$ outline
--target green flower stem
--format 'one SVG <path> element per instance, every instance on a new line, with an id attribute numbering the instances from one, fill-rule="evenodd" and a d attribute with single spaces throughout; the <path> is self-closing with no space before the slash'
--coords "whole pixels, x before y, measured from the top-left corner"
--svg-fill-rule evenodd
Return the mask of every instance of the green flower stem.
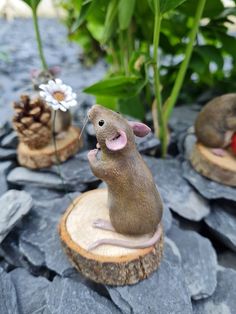
<path id="1" fill-rule="evenodd" d="M 167 143 L 167 128 L 165 124 L 163 116 L 162 103 L 160 86 L 161 86 L 160 82 L 159 69 L 159 61 L 158 50 L 160 34 L 161 22 L 161 16 L 159 8 L 159 3 L 158 1 L 154 3 L 156 3 L 155 14 L 154 33 L 153 38 L 153 55 L 154 61 L 153 65 L 154 75 L 154 88 L 156 101 L 157 111 L 157 119 L 158 123 L 154 123 L 154 125 L 158 125 L 158 130 L 155 130 L 156 137 L 157 136 L 158 136 L 161 142 L 162 150 L 162 155 L 164 156 L 166 155 Z M 155 116 L 154 119 L 156 118 Z"/>
<path id="2" fill-rule="evenodd" d="M 199 0 L 194 20 L 193 27 L 190 33 L 189 37 L 189 41 L 187 45 L 185 54 L 184 59 L 181 65 L 177 75 L 173 89 L 164 109 L 164 117 L 165 121 L 168 121 L 176 102 L 180 92 L 189 63 L 192 53 L 194 45 L 194 42 L 198 31 L 200 20 L 201 19 L 206 0 Z"/>
<path id="3" fill-rule="evenodd" d="M 36 37 L 38 48 L 39 55 L 41 60 L 43 70 L 48 70 L 48 68 L 43 52 L 42 43 L 40 35 L 38 23 L 37 10 L 35 7 L 34 9 L 32 9 L 33 16 L 34 30 L 35 28 Z"/>

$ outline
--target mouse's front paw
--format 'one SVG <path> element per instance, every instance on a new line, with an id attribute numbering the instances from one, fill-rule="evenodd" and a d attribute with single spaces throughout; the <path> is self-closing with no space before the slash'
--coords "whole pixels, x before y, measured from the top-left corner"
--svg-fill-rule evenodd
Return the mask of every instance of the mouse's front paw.
<path id="1" fill-rule="evenodd" d="M 90 163 L 92 163 L 97 160 L 97 156 L 96 158 L 98 151 L 98 149 L 94 149 L 89 151 L 87 156 Z"/>

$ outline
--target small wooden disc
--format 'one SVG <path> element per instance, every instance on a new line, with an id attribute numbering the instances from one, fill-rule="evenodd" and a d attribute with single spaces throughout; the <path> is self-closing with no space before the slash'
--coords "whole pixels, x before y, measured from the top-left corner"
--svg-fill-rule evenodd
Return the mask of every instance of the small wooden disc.
<path id="1" fill-rule="evenodd" d="M 72 126 L 64 133 L 62 138 L 56 138 L 56 144 L 57 154 L 56 156 L 53 140 L 46 146 L 40 149 L 31 149 L 25 144 L 21 142 L 18 147 L 18 160 L 19 164 L 28 168 L 35 169 L 45 168 L 49 167 L 54 164 L 57 164 L 58 159 L 63 162 L 75 154 L 82 145 L 82 140 L 79 141 L 80 130 L 77 128 Z"/>
<path id="2" fill-rule="evenodd" d="M 96 219 L 102 219 L 109 220 L 109 211 L 107 205 L 107 189 L 98 189 L 84 193 L 75 200 L 73 205 L 69 207 L 62 218 L 59 227 L 59 233 L 65 251 L 71 261 L 78 270 L 85 276 L 95 282 L 112 285 L 121 285 L 134 284 L 148 277 L 159 265 L 162 257 L 163 249 L 163 232 L 160 240 L 154 246 L 143 249 L 131 249 L 108 245 L 102 245 L 91 251 L 87 250 L 88 246 L 95 241 L 104 238 L 133 240 L 131 241 L 139 242 L 150 237 L 150 235 L 138 236 L 125 236 L 114 232 L 98 229 L 91 226 Z"/>
<path id="3" fill-rule="evenodd" d="M 217 182 L 227 185 L 232 186 L 236 186 L 236 158 L 230 150 L 231 149 L 227 150 L 225 156 L 221 157 L 217 156 L 212 152 L 210 148 L 205 147 L 205 146 L 198 142 L 194 147 L 190 159 L 192 165 L 196 171 L 210 179 Z"/>

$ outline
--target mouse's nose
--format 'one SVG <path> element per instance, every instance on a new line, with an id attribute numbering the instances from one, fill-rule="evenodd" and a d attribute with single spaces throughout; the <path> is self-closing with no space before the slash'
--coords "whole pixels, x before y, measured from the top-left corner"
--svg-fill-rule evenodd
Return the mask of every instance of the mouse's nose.
<path id="1" fill-rule="evenodd" d="M 95 116 L 101 107 L 100 105 L 93 105 L 91 109 L 88 111 L 87 115 L 89 120 L 92 121 Z"/>

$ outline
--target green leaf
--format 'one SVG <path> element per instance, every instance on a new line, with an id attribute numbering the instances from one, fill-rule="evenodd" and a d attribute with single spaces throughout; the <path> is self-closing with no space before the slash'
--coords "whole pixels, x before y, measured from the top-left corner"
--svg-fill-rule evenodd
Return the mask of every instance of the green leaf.
<path id="1" fill-rule="evenodd" d="M 125 30 L 129 27 L 134 11 L 135 4 L 135 0 L 121 0 L 119 1 L 118 10 L 118 14 L 119 24 L 120 30 Z"/>
<path id="2" fill-rule="evenodd" d="M 38 6 L 41 1 L 42 0 L 21 0 L 24 2 L 33 10 L 36 10 Z"/>
<path id="3" fill-rule="evenodd" d="M 160 14 L 162 15 L 167 12 L 174 9 L 180 5 L 187 0 L 148 0 L 149 5 L 153 12 L 155 12 L 155 8 L 157 8 L 157 3 L 154 3 L 158 1 L 159 2 Z"/>
<path id="4" fill-rule="evenodd" d="M 160 1 L 160 10 L 161 14 L 163 14 L 169 11 L 174 9 L 180 5 L 187 0 L 153 0 L 156 1 Z"/>
<path id="5" fill-rule="evenodd" d="M 97 96 L 96 99 L 97 104 L 99 104 L 103 106 L 112 110 L 117 110 L 117 99 L 116 97 L 106 96 Z"/>
<path id="6" fill-rule="evenodd" d="M 144 120 L 145 116 L 145 109 L 144 105 L 141 101 L 139 96 L 138 95 L 133 97 L 125 99 L 119 99 L 118 104 L 118 110 L 123 114 L 128 115 L 141 120 Z"/>
<path id="7" fill-rule="evenodd" d="M 209 0 L 211 1 L 206 1 L 202 17 L 206 17 L 213 18 L 218 16 L 224 9 L 224 7 L 221 1 L 222 0 Z M 187 1 L 180 7 L 180 11 L 189 16 L 194 16 L 196 11 L 198 1 Z"/>
<path id="8" fill-rule="evenodd" d="M 205 61 L 208 64 L 213 61 L 214 62 L 217 64 L 218 69 L 222 69 L 224 64 L 224 62 L 223 58 L 221 54 L 221 49 L 217 49 L 216 47 L 208 45 L 203 45 L 205 46 L 199 46 L 195 48 L 195 52 L 199 54 Z"/>
<path id="9" fill-rule="evenodd" d="M 77 19 L 72 26 L 71 31 L 72 33 L 76 31 L 81 25 L 85 20 L 93 3 L 95 2 L 91 0 L 83 4 L 81 8 L 80 13 Z"/>
<path id="10" fill-rule="evenodd" d="M 104 27 L 104 31 L 102 43 L 105 44 L 112 36 L 115 32 L 117 20 L 118 10 L 118 1 L 116 0 L 110 0 L 109 4 L 108 5 L 107 10 Z"/>
<path id="11" fill-rule="evenodd" d="M 121 98 L 129 98 L 134 96 L 137 95 L 146 84 L 146 80 L 140 77 L 136 76 L 127 77 L 125 76 L 116 76 L 118 77 L 114 77 L 102 80 L 89 87 L 84 89 L 84 92 L 95 95 L 110 96 Z"/>

